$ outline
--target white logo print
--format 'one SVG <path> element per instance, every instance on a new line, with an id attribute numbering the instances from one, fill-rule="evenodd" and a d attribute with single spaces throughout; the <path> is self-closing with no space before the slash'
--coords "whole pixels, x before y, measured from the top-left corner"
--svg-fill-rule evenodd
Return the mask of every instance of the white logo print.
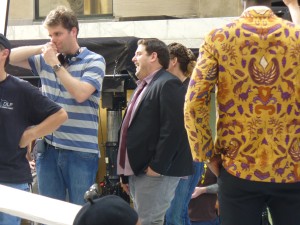
<path id="1" fill-rule="evenodd" d="M 6 109 L 13 110 L 13 103 L 10 103 L 6 100 L 1 99 L 0 104 L 0 108 Z"/>

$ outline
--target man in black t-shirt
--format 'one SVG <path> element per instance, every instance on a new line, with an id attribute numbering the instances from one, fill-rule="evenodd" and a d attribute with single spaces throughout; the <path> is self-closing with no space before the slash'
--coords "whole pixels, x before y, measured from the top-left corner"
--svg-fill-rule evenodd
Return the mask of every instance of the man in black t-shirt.
<path id="1" fill-rule="evenodd" d="M 0 184 L 23 190 L 29 190 L 28 184 L 32 182 L 32 178 L 29 164 L 26 158 L 27 146 L 34 140 L 52 132 L 60 126 L 68 117 L 64 109 L 44 96 L 38 89 L 27 82 L 6 73 L 5 68 L 9 61 L 9 57 L 11 46 L 6 37 L 0 34 Z M 21 220 L 17 217 L 6 214 L 0 212 L 0 225 L 19 225 Z"/>

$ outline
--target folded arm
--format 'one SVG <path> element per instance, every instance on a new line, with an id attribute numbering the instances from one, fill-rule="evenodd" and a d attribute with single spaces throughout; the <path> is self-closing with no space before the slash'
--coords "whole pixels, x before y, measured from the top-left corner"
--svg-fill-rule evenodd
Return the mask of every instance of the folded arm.
<path id="1" fill-rule="evenodd" d="M 55 130 L 66 121 L 68 117 L 66 112 L 64 109 L 60 109 L 60 110 L 53 114 L 48 117 L 40 123 L 38 125 L 30 127 L 24 131 L 24 132 L 20 140 L 19 147 L 24 148 L 29 145 L 32 141 L 38 138 L 46 135 L 54 131 Z"/>
<path id="2" fill-rule="evenodd" d="M 26 69 L 30 69 L 30 64 L 29 66 L 28 58 L 34 55 L 37 55 L 42 53 L 42 51 L 43 45 L 39 45 L 35 46 L 26 46 L 14 48 L 11 50 L 10 59 L 10 64 L 12 65 L 21 67 Z"/>
<path id="3" fill-rule="evenodd" d="M 218 184 L 216 183 L 208 186 L 200 187 L 196 187 L 191 197 L 191 198 L 195 198 L 205 193 L 212 194 L 217 194 L 218 192 Z"/>

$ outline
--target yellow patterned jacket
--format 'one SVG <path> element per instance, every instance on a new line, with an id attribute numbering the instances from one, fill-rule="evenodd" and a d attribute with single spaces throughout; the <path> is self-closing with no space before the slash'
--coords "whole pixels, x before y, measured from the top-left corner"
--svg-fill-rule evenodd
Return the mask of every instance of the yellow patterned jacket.
<path id="1" fill-rule="evenodd" d="M 285 183 L 300 181 L 300 44 L 300 28 L 290 22 L 277 17 L 268 7 L 251 7 L 244 11 L 240 18 L 221 28 L 214 30 L 207 35 L 203 44 L 200 48 L 197 63 L 191 78 L 186 96 L 185 109 L 185 123 L 193 156 L 196 161 L 205 161 L 217 153 L 221 153 L 224 167 L 228 172 L 237 177 L 254 181 Z M 217 109 L 216 140 L 212 140 L 211 130 L 209 125 L 211 92 L 216 87 L 216 105 Z"/>

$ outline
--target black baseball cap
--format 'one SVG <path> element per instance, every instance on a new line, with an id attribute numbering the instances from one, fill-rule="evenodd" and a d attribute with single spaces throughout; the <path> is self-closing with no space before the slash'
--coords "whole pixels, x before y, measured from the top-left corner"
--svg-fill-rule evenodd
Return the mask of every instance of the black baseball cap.
<path id="1" fill-rule="evenodd" d="M 124 200 L 120 197 L 115 195 L 109 195 L 102 197 L 92 201 L 92 203 L 89 202 L 84 205 L 77 214 L 73 223 L 73 225 L 136 225 L 138 221 L 138 215 L 134 209 L 129 205 L 129 203 Z"/>
<path id="2" fill-rule="evenodd" d="M 0 33 L 0 43 L 5 49 L 9 49 L 10 52 L 11 50 L 11 45 L 9 41 L 4 35 Z"/>

